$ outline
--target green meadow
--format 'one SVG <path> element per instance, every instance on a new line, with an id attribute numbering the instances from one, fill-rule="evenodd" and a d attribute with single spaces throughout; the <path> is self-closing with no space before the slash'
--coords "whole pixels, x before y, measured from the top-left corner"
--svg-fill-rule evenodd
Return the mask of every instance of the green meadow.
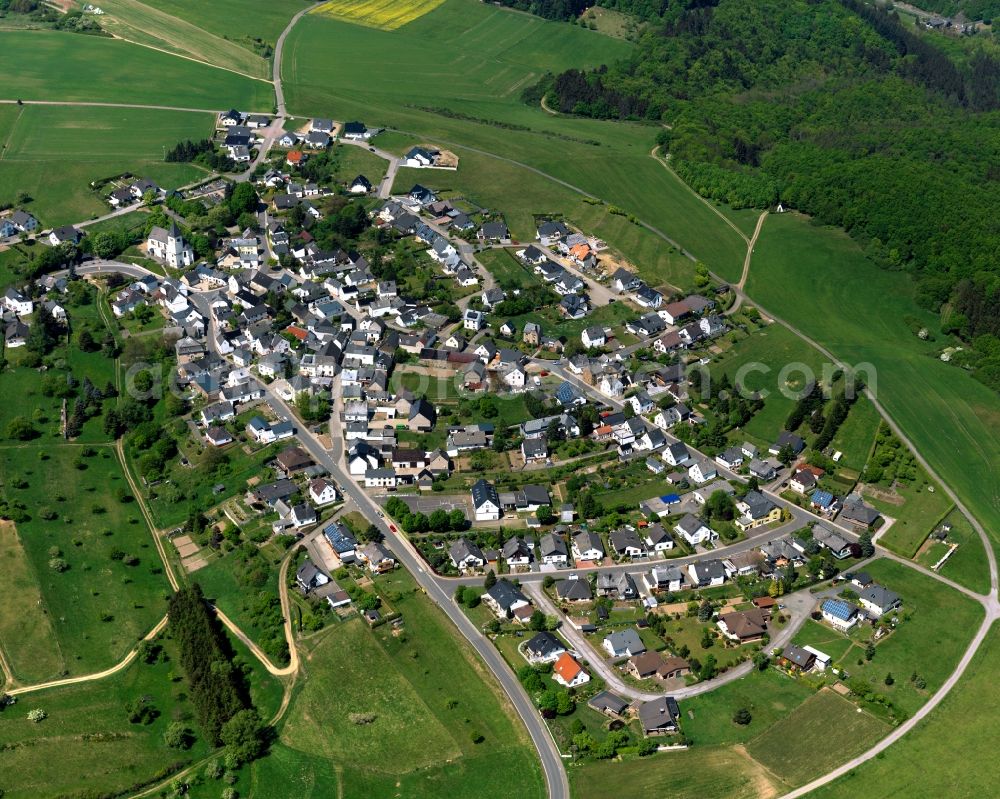
<path id="1" fill-rule="evenodd" d="M 127 172 L 150 178 L 167 188 L 176 188 L 208 175 L 206 171 L 191 164 L 164 163 L 164 150 L 185 139 L 201 139 L 212 134 L 213 120 L 208 114 L 125 108 L 41 106 L 8 107 L 20 111 L 6 136 L 7 145 L 0 158 L 0 202 L 15 202 L 21 191 L 33 198 L 26 207 L 46 227 L 78 222 L 111 210 L 99 194 L 90 188 L 90 183 Z"/>
<path id="2" fill-rule="evenodd" d="M 382 796 L 469 798 L 487 796 L 526 799 L 544 796 L 544 786 L 533 749 L 514 712 L 467 645 L 416 586 L 409 574 L 401 571 L 375 580 L 377 588 L 403 616 L 403 631 L 395 633 L 391 624 L 369 629 L 358 616 L 329 628 L 302 645 L 304 675 L 282 727 L 274 754 L 254 766 L 252 797 L 273 799 L 328 796 L 331 778 L 339 786 L 336 794 L 347 799 Z M 374 717 L 369 724 L 351 720 L 356 713 Z M 475 743 L 474 733 L 483 737 Z"/>
<path id="3" fill-rule="evenodd" d="M 274 105 L 273 88 L 269 83 L 120 40 L 53 31 L 16 31 L 3 33 L 3 45 L 0 49 L 0 74 L 17 76 L 16 86 L 9 86 L 3 93 L 9 99 L 148 104 L 222 110 L 229 107 L 269 112 Z"/>
<path id="4" fill-rule="evenodd" d="M 273 45 L 288 22 L 297 12 L 308 5 L 304 0 L 214 0 L 210 4 L 199 0 L 144 0 L 144 5 L 160 10 L 176 18 L 192 24 L 218 37 L 242 44 L 245 37 L 258 37 Z"/>
<path id="5" fill-rule="evenodd" d="M 0 478 L 5 499 L 24 503 L 29 519 L 16 525 L 25 560 L 20 567 L 31 575 L 40 593 L 41 603 L 34 612 L 40 623 L 52 629 L 47 656 L 36 659 L 34 642 L 11 635 L 2 642 L 17 676 L 32 683 L 66 674 L 77 675 L 103 670 L 124 656 L 162 617 L 169 588 L 149 530 L 136 504 L 111 446 L 94 447 L 90 452 L 79 446 L 28 446 L 0 448 Z M 52 565 L 57 559 L 66 565 L 61 572 Z M 10 619 L 0 629 L 17 622 Z"/>

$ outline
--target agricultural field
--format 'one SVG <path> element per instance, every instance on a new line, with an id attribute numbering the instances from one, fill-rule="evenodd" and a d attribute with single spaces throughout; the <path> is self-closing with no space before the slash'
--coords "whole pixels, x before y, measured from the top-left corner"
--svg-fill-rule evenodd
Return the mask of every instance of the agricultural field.
<path id="1" fill-rule="evenodd" d="M 149 178 L 168 188 L 174 188 L 205 176 L 205 170 L 190 164 L 168 164 L 163 161 L 164 148 L 186 139 L 202 139 L 211 134 L 214 120 L 207 114 L 123 108 L 25 106 L 10 132 L 0 162 L 0 202 L 14 203 L 21 192 L 26 192 L 33 200 L 25 206 L 46 227 L 77 222 L 105 213 L 110 210 L 99 194 L 90 188 L 90 182 L 130 172 Z"/>
<path id="2" fill-rule="evenodd" d="M 31 639 L 10 638 L 2 642 L 17 675 L 30 683 L 67 674 L 75 675 L 98 671 L 116 662 L 162 617 L 169 588 L 150 533 L 132 496 L 112 447 L 44 446 L 30 445 L 25 449 L 8 446 L 0 449 L 0 476 L 4 498 L 25 503 L 30 518 L 16 525 L 30 575 L 41 594 L 41 610 L 53 632 L 49 639 L 52 655 L 37 661 L 29 658 L 36 645 Z"/>
<path id="3" fill-rule="evenodd" d="M 266 82 L 124 41 L 108 38 L 53 31 L 16 31 L 4 33 L 4 47 L 0 49 L 0 74 L 18 74 L 18 98 L 25 100 L 45 100 L 151 104 L 223 110 L 233 106 L 248 111 L 270 112 L 274 104 L 273 86 Z M 120 84 L 107 78 L 113 74 L 129 75 L 128 97 L 123 97 Z"/>
<path id="4" fill-rule="evenodd" d="M 388 31 L 395 30 L 436 9 L 445 0 L 409 0 L 409 2 L 393 2 L 393 0 L 329 0 L 316 7 L 312 13 L 347 22 Z"/>
<path id="5" fill-rule="evenodd" d="M 889 725 L 865 712 L 859 712 L 855 705 L 829 690 L 823 690 L 816 694 L 749 744 L 747 750 L 752 757 L 791 786 L 798 786 L 818 774 L 824 773 L 866 750 L 891 731 Z M 831 731 L 836 731 L 837 746 L 830 746 Z"/>
<path id="6" fill-rule="evenodd" d="M 384 795 L 477 797 L 487 794 L 500 797 L 542 797 L 544 788 L 532 748 L 509 706 L 479 667 L 471 651 L 418 590 L 408 574 L 399 571 L 376 582 L 404 618 L 404 631 L 395 635 L 390 624 L 370 630 L 358 617 L 324 631 L 305 644 L 304 663 L 306 677 L 281 728 L 277 756 L 255 764 L 254 783 L 261 786 L 260 797 L 304 796 L 333 771 L 346 799 Z M 351 714 L 373 714 L 372 723 L 352 723 Z M 295 775 L 290 783 L 280 785 L 280 774 Z M 472 741 L 474 731 L 485 737 L 481 744 Z M 504 780 L 497 782 L 494 776 L 502 771 Z"/>
<path id="7" fill-rule="evenodd" d="M 855 799 L 860 796 L 905 796 L 911 799 L 935 799 L 942 796 L 993 796 L 1000 771 L 991 732 L 1000 713 L 1000 696 L 996 690 L 996 664 L 1000 656 L 1000 631 L 995 626 L 987 635 L 980 649 L 957 685 L 927 719 L 879 756 L 851 770 L 848 774 L 810 794 L 811 799 Z M 914 767 L 914 764 L 933 764 L 933 768 Z M 975 724 L 967 723 L 971 719 L 977 719 Z"/>
<path id="8" fill-rule="evenodd" d="M 729 799 L 757 799 L 779 795 L 781 786 L 775 778 L 748 756 L 742 747 L 719 747 L 705 746 L 683 751 L 617 761 L 602 761 L 567 767 L 573 799 L 604 799 L 621 794 L 623 786 L 628 786 L 628 796 L 661 796 L 673 799 L 704 799 L 708 797 L 725 797 Z"/>
<path id="9" fill-rule="evenodd" d="M 224 36 L 211 33 L 198 25 L 138 0 L 102 0 L 101 8 L 105 11 L 100 20 L 102 27 L 119 39 L 162 50 L 256 78 L 267 78 L 270 74 L 270 61 Z M 253 15 L 243 11 L 233 16 L 247 18 Z"/>
<path id="10" fill-rule="evenodd" d="M 206 3 L 201 0 L 143 0 L 144 5 L 164 12 L 174 18 L 188 22 L 217 37 L 235 42 L 247 47 L 246 38 L 259 38 L 272 45 L 276 43 L 278 36 L 295 14 L 308 4 L 303 0 L 215 0 L 211 3 Z"/>

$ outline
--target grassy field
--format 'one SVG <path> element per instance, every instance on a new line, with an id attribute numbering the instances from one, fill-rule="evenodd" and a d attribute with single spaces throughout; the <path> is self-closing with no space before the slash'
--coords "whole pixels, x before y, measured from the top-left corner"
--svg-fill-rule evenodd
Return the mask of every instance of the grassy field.
<path id="1" fill-rule="evenodd" d="M 861 397 L 852 406 L 848 416 L 831 442 L 831 449 L 841 451 L 842 455 L 839 464 L 857 472 L 862 470 L 872 449 L 876 432 L 881 419 L 875 406 L 865 397 Z"/>
<path id="2" fill-rule="evenodd" d="M 749 757 L 741 747 L 695 747 L 687 751 L 656 755 L 648 758 L 595 762 L 568 768 L 573 799 L 601 799 L 622 795 L 623 786 L 627 786 L 627 796 L 660 796 L 672 799 L 704 799 L 708 797 L 724 797 L 728 799 L 759 799 L 763 796 L 778 796 L 781 785 L 767 771 Z"/>
<path id="3" fill-rule="evenodd" d="M 954 510 L 945 520 L 952 525 L 952 530 L 947 537 L 950 542 L 959 544 L 958 548 L 940 570 L 941 574 L 981 593 L 987 593 L 989 589 L 989 570 L 980 539 L 965 516 L 960 511 Z M 938 560 L 934 559 L 929 562 L 920 561 L 929 568 Z"/>
<path id="4" fill-rule="evenodd" d="M 136 0 L 103 0 L 102 8 L 105 13 L 101 18 L 101 24 L 104 29 L 118 38 L 139 44 L 157 48 L 257 78 L 270 77 L 270 61 L 224 36 L 208 32 L 195 21 L 189 21 L 172 14 L 167 10 Z M 244 7 L 233 17 L 253 18 L 254 14 Z"/>
<path id="5" fill-rule="evenodd" d="M 993 627 L 959 684 L 929 717 L 883 754 L 854 769 L 830 785 L 810 793 L 810 799 L 855 799 L 860 796 L 905 797 L 912 799 L 935 799 L 942 796 L 954 797 L 991 796 L 1000 777 L 1000 767 L 990 733 L 1000 712 L 1000 696 L 996 690 L 996 664 L 1000 658 L 1000 630 Z M 979 719 L 977 724 L 962 723 L 970 719 Z M 932 768 L 920 767 L 914 764 L 933 764 Z"/>
<path id="6" fill-rule="evenodd" d="M 508 250 L 494 249 L 483 251 L 477 254 L 477 258 L 495 278 L 500 286 L 508 290 L 515 289 L 525 290 L 539 287 L 543 285 L 543 280 L 528 267 L 515 257 L 513 249 Z"/>
<path id="7" fill-rule="evenodd" d="M 168 588 L 149 532 L 134 501 L 123 503 L 116 498 L 117 489 L 127 490 L 127 484 L 111 448 L 99 447 L 91 457 L 82 457 L 79 446 L 46 447 L 47 460 L 39 459 L 41 448 L 33 445 L 26 448 L 0 448 L 0 473 L 6 498 L 27 504 L 30 519 L 16 526 L 31 574 L 42 598 L 42 610 L 54 632 L 48 641 L 53 655 L 39 662 L 27 657 L 36 645 L 30 638 L 24 640 L 25 653 L 19 636 L 3 641 L 20 677 L 32 682 L 54 677 L 64 672 L 75 675 L 101 670 L 119 659 L 163 615 Z M 60 557 L 69 565 L 61 574 L 50 567 L 50 559 Z M 138 559 L 132 566 L 111 555 L 117 550 Z M 46 509 L 56 517 L 45 521 Z"/>
<path id="8" fill-rule="evenodd" d="M 164 149 L 184 139 L 200 139 L 210 135 L 214 120 L 207 114 L 138 109 L 25 106 L 10 133 L 0 161 L 0 201 L 14 202 L 20 192 L 27 192 L 34 200 L 26 207 L 47 227 L 76 222 L 107 212 L 109 207 L 89 186 L 90 182 L 130 172 L 149 178 L 168 188 L 174 188 L 206 175 L 205 171 L 190 164 L 168 164 L 163 161 Z"/>
<path id="9" fill-rule="evenodd" d="M 258 37 L 273 45 L 292 16 L 308 4 L 302 0 L 214 0 L 210 4 L 199 0 L 144 0 L 145 5 L 166 12 L 174 18 L 186 21 L 218 37 L 243 44 L 246 37 Z"/>
<path id="10" fill-rule="evenodd" d="M 123 672 L 108 679 L 34 693 L 20 697 L 17 704 L 0 713 L 0 785 L 9 799 L 52 799 L 80 795 L 81 785 L 94 795 L 132 795 L 131 787 L 161 779 L 164 771 L 201 758 L 211 751 L 201 739 L 191 705 L 186 696 L 186 682 L 176 679 L 177 666 L 170 639 L 162 639 L 168 659 L 151 665 L 136 661 Z M 281 701 L 282 689 L 238 641 L 231 639 L 237 662 L 248 664 L 251 697 L 264 719 L 272 717 Z M 168 749 L 162 740 L 165 730 L 175 719 L 187 722 L 198 738 L 191 750 Z M 147 697 L 160 714 L 149 724 L 129 724 L 124 705 L 140 697 Z M 40 724 L 26 720 L 28 710 L 42 708 L 48 715 Z"/>
<path id="11" fill-rule="evenodd" d="M 387 161 L 361 147 L 346 145 L 341 145 L 336 148 L 337 160 L 337 166 L 335 170 L 335 180 L 339 183 L 346 184 L 360 174 L 364 175 L 374 187 L 378 187 L 387 169 Z"/>
<path id="12" fill-rule="evenodd" d="M 698 747 L 705 745 L 745 743 L 759 735 L 792 712 L 812 695 L 813 689 L 773 669 L 762 672 L 755 671 L 747 676 L 683 701 L 681 707 L 684 734 Z M 734 712 L 744 707 L 752 713 L 751 724 L 743 726 L 735 724 L 732 720 Z"/>
<path id="13" fill-rule="evenodd" d="M 802 391 L 808 379 L 795 364 L 804 364 L 812 377 L 820 377 L 823 357 L 780 325 L 770 325 L 737 342 L 723 354 L 713 359 L 709 366 L 710 374 L 716 379 L 724 373 L 734 385 L 741 385 L 747 392 L 763 392 L 764 406 L 739 433 L 749 435 L 760 446 L 770 444 L 784 428 L 786 419 L 797 402 L 791 392 Z"/>
<path id="14" fill-rule="evenodd" d="M 896 520 L 888 531 L 879 538 L 879 543 L 894 551 L 907 557 L 912 557 L 931 531 L 953 506 L 951 501 L 938 486 L 931 484 L 922 486 L 918 485 L 900 487 L 897 493 L 902 500 L 902 504 L 880 500 L 869 496 L 868 498 L 880 511 Z M 934 491 L 927 490 L 934 486 Z"/>
<path id="15" fill-rule="evenodd" d="M 183 106 L 221 110 L 233 106 L 243 110 L 270 111 L 273 106 L 273 86 L 265 82 L 120 40 L 52 31 L 4 32 L 4 46 L 0 50 L 0 74 L 18 74 L 17 97 L 26 100 L 92 101 Z M 127 97 L 123 96 L 120 84 L 108 77 L 116 74 L 129 76 Z"/>
<path id="16" fill-rule="evenodd" d="M 167 748 L 161 736 L 174 718 L 193 714 L 193 707 L 183 698 L 184 684 L 171 681 L 173 662 L 148 665 L 136 662 L 114 678 L 26 695 L 0 715 L 0 783 L 9 799 L 34 799 L 73 795 L 84 783 L 89 790 L 116 793 L 146 781 L 176 762 L 189 762 L 208 753 L 209 749 L 200 739 L 191 750 L 184 752 Z M 125 713 L 125 704 L 146 695 L 161 714 L 150 725 L 130 724 Z M 25 719 L 28 710 L 42 708 L 49 716 L 38 725 Z"/>
<path id="17" fill-rule="evenodd" d="M 545 793 L 533 750 L 512 711 L 466 645 L 441 617 L 404 571 L 378 580 L 379 589 L 392 593 L 392 605 L 404 615 L 405 631 L 395 636 L 390 624 L 370 631 L 357 617 L 310 640 L 304 651 L 305 678 L 281 729 L 278 756 L 255 767 L 256 797 L 324 796 L 314 786 L 334 775 L 344 799 L 391 795 L 473 797 L 540 797 Z M 376 719 L 370 724 L 351 723 L 351 713 L 373 713 Z M 485 736 L 481 743 L 472 743 L 473 730 Z"/>
<path id="18" fill-rule="evenodd" d="M 829 690 L 825 690 L 816 694 L 749 744 L 747 748 L 751 756 L 790 785 L 795 786 L 805 783 L 817 774 L 824 773 L 867 749 L 891 730 L 889 725 L 867 713 L 859 712 L 855 705 Z M 831 731 L 835 731 L 837 746 L 830 746 Z"/>
<path id="19" fill-rule="evenodd" d="M 26 674 L 57 674 L 63 665 L 58 649 L 52 645 L 54 634 L 50 618 L 46 612 L 34 572 L 12 522 L 0 522 L 0 569 L 9 598 L 0 608 L 0 647 L 7 651 L 7 660 L 15 676 Z"/>
<path id="20" fill-rule="evenodd" d="M 393 0 L 328 0 L 315 8 L 312 13 L 335 19 L 388 31 L 394 30 L 415 20 L 438 7 L 445 0 L 409 0 L 409 2 L 393 2 Z"/>

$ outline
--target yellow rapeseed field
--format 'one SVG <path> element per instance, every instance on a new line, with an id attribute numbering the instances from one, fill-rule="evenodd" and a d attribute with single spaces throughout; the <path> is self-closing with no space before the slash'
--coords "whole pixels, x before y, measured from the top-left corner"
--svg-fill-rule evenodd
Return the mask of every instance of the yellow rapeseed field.
<path id="1" fill-rule="evenodd" d="M 326 16 L 358 24 L 385 30 L 394 30 L 428 13 L 438 7 L 445 0 L 330 0 L 316 7 L 313 12 Z"/>

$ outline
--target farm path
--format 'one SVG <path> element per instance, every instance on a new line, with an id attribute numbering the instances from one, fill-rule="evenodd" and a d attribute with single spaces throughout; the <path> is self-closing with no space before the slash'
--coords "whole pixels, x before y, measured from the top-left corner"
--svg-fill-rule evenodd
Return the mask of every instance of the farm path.
<path id="1" fill-rule="evenodd" d="M 725 315 L 731 315 L 737 312 L 742 304 L 744 297 L 743 290 L 748 277 L 753 253 L 756 243 L 768 214 L 766 210 L 760 214 L 753 234 L 747 245 L 747 250 L 744 261 L 741 277 L 737 285 L 737 291 L 735 297 L 735 301 L 731 307 L 725 312 Z"/>
<path id="2" fill-rule="evenodd" d="M 134 648 L 118 663 L 111 667 L 100 672 L 70 678 L 66 678 L 13 688 L 7 691 L 10 696 L 17 696 L 47 689 L 61 687 L 99 680 L 112 676 L 123 670 L 133 662 L 138 655 L 142 643 L 152 640 L 164 630 L 167 624 L 168 619 L 165 615 L 144 637 L 140 643 Z"/>
<path id="3" fill-rule="evenodd" d="M 217 109 L 212 109 L 144 104 L 115 103 L 107 102 L 75 101 L 22 100 L 18 99 L 0 99 L 0 104 L 27 106 L 33 105 L 44 106 L 89 107 L 124 108 L 151 110 L 161 110 L 181 112 L 217 114 L 224 113 Z"/>

